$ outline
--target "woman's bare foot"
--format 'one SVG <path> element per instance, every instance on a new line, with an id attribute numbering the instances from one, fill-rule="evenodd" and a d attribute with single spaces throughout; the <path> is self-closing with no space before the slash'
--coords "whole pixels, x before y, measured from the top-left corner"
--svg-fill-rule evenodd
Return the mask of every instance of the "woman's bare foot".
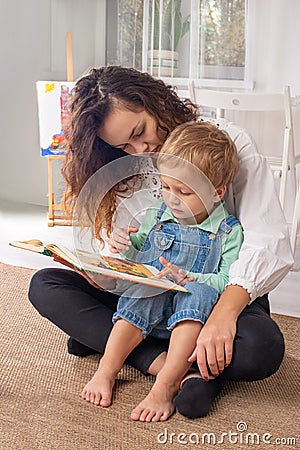
<path id="1" fill-rule="evenodd" d="M 82 392 L 81 397 L 85 400 L 97 406 L 107 407 L 111 405 L 112 391 L 115 379 L 115 377 L 110 373 L 103 370 L 98 369 L 91 380 L 87 383 Z"/>
<path id="2" fill-rule="evenodd" d="M 158 380 L 157 379 L 149 393 L 141 403 L 135 408 L 133 410 L 131 414 L 131 419 L 136 421 L 149 422 L 153 422 L 164 421 L 168 419 L 173 413 L 175 409 L 173 404 L 173 400 L 178 390 L 178 386 L 174 386 L 166 383 L 163 383 Z"/>

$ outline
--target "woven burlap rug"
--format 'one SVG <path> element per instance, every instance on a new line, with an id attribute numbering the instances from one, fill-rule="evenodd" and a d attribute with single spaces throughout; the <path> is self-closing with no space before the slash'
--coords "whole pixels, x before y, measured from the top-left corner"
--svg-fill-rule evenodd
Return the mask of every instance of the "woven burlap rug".
<path id="1" fill-rule="evenodd" d="M 99 356 L 80 358 L 66 354 L 67 336 L 38 314 L 27 300 L 28 285 L 34 270 L 0 264 L 1 293 L 0 298 L 0 343 L 1 355 L 0 378 L 0 450 L 104 450 L 197 449 L 207 449 L 300 448 L 299 431 L 299 372 L 300 364 L 299 333 L 300 323 L 299 319 L 283 316 L 274 316 L 286 338 L 286 355 L 280 370 L 270 378 L 257 382 L 228 384 L 209 415 L 202 419 L 190 420 L 175 413 L 166 423 L 152 424 L 136 423 L 130 420 L 130 411 L 148 392 L 153 382 L 153 377 L 145 377 L 126 365 L 118 377 L 112 406 L 106 409 L 89 404 L 81 400 L 79 393 L 98 365 Z"/>

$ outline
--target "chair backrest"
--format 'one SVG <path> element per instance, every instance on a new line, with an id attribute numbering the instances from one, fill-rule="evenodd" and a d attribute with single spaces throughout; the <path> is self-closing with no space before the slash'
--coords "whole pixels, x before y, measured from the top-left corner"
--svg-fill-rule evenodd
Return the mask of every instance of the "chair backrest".
<path id="1" fill-rule="evenodd" d="M 197 86 L 194 82 L 190 82 L 190 95 L 199 106 L 204 106 L 217 109 L 217 117 L 223 117 L 225 110 L 248 111 L 259 111 L 263 112 L 274 111 L 284 111 L 286 120 L 290 126 L 292 120 L 291 111 L 291 102 L 290 87 L 286 85 L 282 93 L 241 92 L 233 92 L 205 89 Z"/>

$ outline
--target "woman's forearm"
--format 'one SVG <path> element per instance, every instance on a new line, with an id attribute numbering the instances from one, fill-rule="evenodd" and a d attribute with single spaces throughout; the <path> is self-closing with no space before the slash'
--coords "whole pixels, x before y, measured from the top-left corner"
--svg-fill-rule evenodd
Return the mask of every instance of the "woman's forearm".
<path id="1" fill-rule="evenodd" d="M 224 291 L 221 295 L 210 316 L 208 320 L 212 321 L 215 318 L 220 317 L 224 322 L 228 317 L 236 321 L 240 314 L 250 301 L 250 294 L 242 287 L 238 285 L 228 285 Z"/>

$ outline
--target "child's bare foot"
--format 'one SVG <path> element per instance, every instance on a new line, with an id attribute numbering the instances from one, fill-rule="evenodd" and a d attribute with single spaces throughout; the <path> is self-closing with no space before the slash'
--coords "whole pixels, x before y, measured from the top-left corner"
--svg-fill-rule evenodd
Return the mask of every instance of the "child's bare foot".
<path id="1" fill-rule="evenodd" d="M 149 422 L 153 422 L 164 421 L 168 419 L 173 413 L 175 408 L 173 404 L 173 400 L 178 390 L 178 386 L 170 386 L 169 384 L 161 383 L 157 379 L 149 393 L 141 403 L 132 411 L 131 415 L 131 419 L 136 421 Z"/>
<path id="2" fill-rule="evenodd" d="M 98 369 L 91 380 L 87 383 L 82 392 L 81 397 L 85 400 L 97 406 L 107 407 L 111 405 L 112 391 L 114 383 L 115 378 L 112 374 Z"/>

